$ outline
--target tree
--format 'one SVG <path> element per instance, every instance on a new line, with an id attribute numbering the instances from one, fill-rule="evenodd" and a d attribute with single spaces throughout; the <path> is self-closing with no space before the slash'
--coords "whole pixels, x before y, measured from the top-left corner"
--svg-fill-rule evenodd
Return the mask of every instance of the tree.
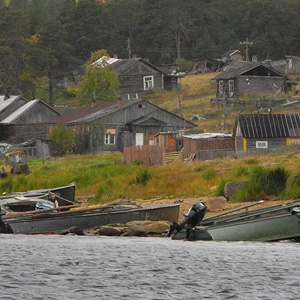
<path id="1" fill-rule="evenodd" d="M 118 78 L 117 74 L 113 71 L 112 66 L 108 65 L 105 58 L 109 57 L 105 50 L 99 50 L 92 53 L 90 60 L 86 64 L 86 73 L 80 83 L 76 93 L 82 100 L 82 102 L 91 102 L 90 99 L 102 101 L 112 101 L 116 100 L 117 96 L 117 90 L 119 86 Z M 96 59 L 104 57 L 101 63 L 96 63 Z"/>
<path id="2" fill-rule="evenodd" d="M 54 104 L 54 86 L 66 77 L 71 76 L 71 72 L 78 66 L 80 60 L 75 57 L 74 48 L 70 44 L 66 42 L 66 33 L 58 20 L 51 19 L 45 23 L 43 28 L 37 36 L 39 41 L 36 45 L 36 50 L 39 54 L 36 58 L 36 62 L 35 66 L 42 74 L 48 78 L 49 98 L 49 103 L 52 107 Z"/>
<path id="3" fill-rule="evenodd" d="M 26 70 L 26 62 L 28 57 L 26 54 L 28 53 L 27 49 L 28 45 L 26 38 L 28 37 L 28 23 L 24 14 L 20 11 L 11 11 L 6 7 L 0 9 L 1 18 L 0 27 L 0 71 L 1 93 L 17 93 L 24 92 L 22 89 L 22 84 L 20 78 L 21 74 Z"/>
<path id="4" fill-rule="evenodd" d="M 48 138 L 51 142 L 50 146 L 51 150 L 51 153 L 55 156 L 59 156 L 74 152 L 73 151 L 74 141 L 74 131 L 71 129 L 66 127 L 62 124 L 58 123 L 52 128 L 52 132 L 48 135 Z"/>

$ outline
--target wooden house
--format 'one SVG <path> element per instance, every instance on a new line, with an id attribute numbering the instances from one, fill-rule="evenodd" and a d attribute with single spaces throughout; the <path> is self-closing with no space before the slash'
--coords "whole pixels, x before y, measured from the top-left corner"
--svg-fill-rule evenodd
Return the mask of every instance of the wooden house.
<path id="1" fill-rule="evenodd" d="M 263 154 L 275 150 L 288 148 L 289 146 L 300 147 L 300 115 L 296 113 L 294 114 L 246 114 L 237 116 L 237 117 L 234 129 L 234 134 L 236 142 L 236 149 L 237 153 L 249 153 L 254 152 Z"/>
<path id="2" fill-rule="evenodd" d="M 237 98 L 242 94 L 261 94 L 273 96 L 279 92 L 287 92 L 290 88 L 289 78 L 283 74 L 264 63 L 256 63 L 244 61 L 238 61 L 231 65 L 224 71 L 213 78 L 217 82 L 216 97 L 219 98 Z"/>
<path id="3" fill-rule="evenodd" d="M 86 142 L 86 152 L 102 152 L 123 151 L 124 148 L 136 145 L 153 145 L 156 133 L 180 130 L 185 128 L 192 129 L 197 125 L 180 117 L 145 100 L 141 100 L 119 101 L 116 103 L 110 103 L 111 105 L 106 108 L 97 111 L 80 117 L 64 116 L 50 121 L 51 124 L 62 123 L 75 129 L 80 134 L 84 134 Z"/>
<path id="4" fill-rule="evenodd" d="M 169 67 L 167 68 L 160 68 L 150 63 L 148 60 L 140 58 L 130 58 L 126 59 L 108 58 L 103 57 L 94 63 L 104 66 L 108 64 L 113 66 L 113 70 L 117 73 L 120 85 L 118 91 L 118 96 L 124 100 L 139 99 L 148 91 L 152 89 L 163 90 L 170 90 L 179 86 L 178 79 L 182 77 L 182 73 L 177 72 L 173 73 L 174 69 Z"/>
<path id="5" fill-rule="evenodd" d="M 45 122 L 49 121 L 49 120 L 61 115 L 61 114 L 42 100 L 36 99 L 37 100 L 26 101 L 23 105 L 16 109 L 10 114 L 4 118 L 0 122 L 0 140 L 3 141 L 4 140 L 10 143 L 21 143 L 27 140 L 32 139 L 45 139 L 48 134 L 47 124 Z"/>
<path id="6" fill-rule="evenodd" d="M 212 159 L 224 157 L 234 157 L 235 153 L 235 145 L 233 136 L 229 134 L 217 133 L 202 133 L 198 134 L 184 135 L 183 138 L 183 159 L 188 159 L 191 157 L 202 160 Z"/>

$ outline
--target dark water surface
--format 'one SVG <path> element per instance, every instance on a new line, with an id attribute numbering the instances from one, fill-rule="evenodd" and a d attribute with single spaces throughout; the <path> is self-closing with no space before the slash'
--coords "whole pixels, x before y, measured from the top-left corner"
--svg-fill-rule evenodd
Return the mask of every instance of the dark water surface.
<path id="1" fill-rule="evenodd" d="M 171 299 L 235 299 L 300 299 L 300 245 L 292 242 L 268 243 L 238 242 L 196 242 L 174 241 L 167 238 L 137 238 L 74 236 L 53 236 L 0 235 L 1 245 L 0 299 L 125 299 L 160 300 Z"/>

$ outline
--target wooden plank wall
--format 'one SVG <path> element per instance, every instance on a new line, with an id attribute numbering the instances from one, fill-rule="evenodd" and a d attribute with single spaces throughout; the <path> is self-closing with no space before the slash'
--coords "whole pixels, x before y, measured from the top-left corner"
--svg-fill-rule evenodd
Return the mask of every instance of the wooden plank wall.
<path id="1" fill-rule="evenodd" d="M 140 146 L 133 146 L 125 148 L 124 149 L 124 163 L 127 164 L 135 160 L 139 160 L 143 161 L 144 164 L 151 165 L 161 165 L 162 163 L 162 150 L 160 146 L 152 145 L 144 145 Z"/>

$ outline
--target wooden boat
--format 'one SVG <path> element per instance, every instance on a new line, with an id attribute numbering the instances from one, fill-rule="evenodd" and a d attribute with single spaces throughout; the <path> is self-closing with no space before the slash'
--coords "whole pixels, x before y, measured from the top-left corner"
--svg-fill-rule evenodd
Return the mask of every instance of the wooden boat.
<path id="1" fill-rule="evenodd" d="M 251 210 L 247 210 L 252 206 L 262 203 L 262 201 L 210 217 L 199 219 L 196 224 L 191 224 L 188 219 L 192 216 L 187 216 L 185 220 L 185 224 L 175 228 L 171 228 L 170 234 L 173 239 L 210 240 L 219 241 L 275 241 L 292 239 L 300 242 L 300 201 L 291 202 L 285 205 L 277 205 L 259 209 Z M 198 215 L 204 216 L 203 210 L 207 207 L 204 205 L 201 211 L 194 212 L 194 218 Z M 244 209 L 247 211 L 237 213 L 237 211 Z"/>
<path id="2" fill-rule="evenodd" d="M 91 228 L 98 226 L 116 223 L 126 223 L 135 220 L 150 220 L 154 221 L 159 220 L 174 222 L 178 221 L 180 203 L 166 204 L 159 204 L 139 205 L 127 201 L 123 202 L 113 203 L 104 207 L 90 208 L 80 208 L 66 211 L 65 209 L 72 208 L 72 206 L 56 207 L 54 212 L 53 209 L 38 210 L 26 212 L 11 212 L 4 214 L 1 218 L 5 228 L 7 228 L 7 232 L 28 234 L 49 233 L 56 233 L 74 226 L 82 230 Z"/>

